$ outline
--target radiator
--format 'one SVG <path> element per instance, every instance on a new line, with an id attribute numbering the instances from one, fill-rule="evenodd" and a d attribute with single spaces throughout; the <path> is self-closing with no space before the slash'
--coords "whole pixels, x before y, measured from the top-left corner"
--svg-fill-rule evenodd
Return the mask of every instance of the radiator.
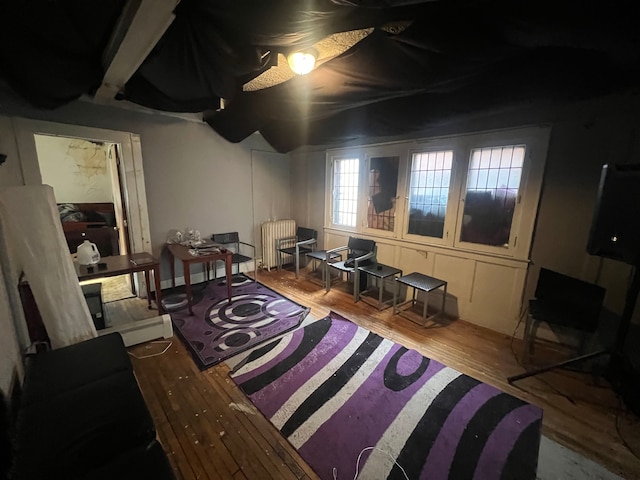
<path id="1" fill-rule="evenodd" d="M 296 232 L 296 227 L 295 220 L 289 219 L 265 222 L 261 224 L 262 238 L 262 267 L 270 271 L 270 268 L 277 267 L 277 261 L 276 240 L 288 237 L 294 237 Z"/>

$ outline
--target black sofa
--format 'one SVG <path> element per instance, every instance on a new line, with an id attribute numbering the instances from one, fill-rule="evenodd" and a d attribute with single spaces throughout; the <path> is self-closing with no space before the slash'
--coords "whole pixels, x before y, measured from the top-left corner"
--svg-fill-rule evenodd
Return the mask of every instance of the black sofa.
<path id="1" fill-rule="evenodd" d="M 10 464 L 8 475 L 9 480 L 36 479 L 150 479 L 159 480 L 175 478 L 167 457 L 156 437 L 155 425 L 138 386 L 127 351 L 119 333 L 113 333 L 53 351 L 43 352 L 27 357 L 25 368 L 25 378 L 12 425 Z"/>

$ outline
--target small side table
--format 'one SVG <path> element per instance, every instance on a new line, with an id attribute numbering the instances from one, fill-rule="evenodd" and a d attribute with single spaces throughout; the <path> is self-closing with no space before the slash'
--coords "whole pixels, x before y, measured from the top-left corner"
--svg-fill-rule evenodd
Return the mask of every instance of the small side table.
<path id="1" fill-rule="evenodd" d="M 362 294 L 368 293 L 374 289 L 370 288 L 361 292 L 357 292 L 356 295 L 357 300 L 361 300 L 366 303 L 375 307 L 380 311 L 390 306 L 396 304 L 397 292 L 396 275 L 402 275 L 402 270 L 382 264 L 378 263 L 358 267 L 359 271 L 376 279 L 375 282 L 378 292 L 378 301 L 375 303 Z M 383 297 L 385 280 L 390 277 L 394 277 L 393 294 L 393 298 L 390 300 L 383 301 Z M 358 290 L 358 286 L 354 285 L 354 289 Z"/>
<path id="2" fill-rule="evenodd" d="M 317 262 L 320 262 L 320 265 L 322 277 L 322 281 L 321 285 L 326 288 L 327 286 L 327 282 L 331 280 L 326 276 L 331 274 L 326 266 L 327 256 L 327 250 L 316 250 L 306 253 L 306 257 L 310 259 L 312 264 L 313 272 L 310 272 L 308 267 L 306 274 L 306 279 L 317 284 L 318 282 L 313 279 L 313 274 L 317 269 Z M 339 253 L 331 253 L 329 256 L 329 260 L 342 260 L 342 255 Z"/>
<path id="3" fill-rule="evenodd" d="M 397 278 L 397 282 L 408 286 L 413 287 L 412 298 L 397 305 L 394 301 L 394 314 L 399 314 L 401 311 L 400 307 L 411 302 L 411 306 L 415 305 L 417 301 L 416 294 L 417 289 L 426 293 L 423 308 L 423 326 L 425 326 L 428 319 L 445 312 L 445 303 L 447 291 L 447 282 L 443 280 L 428 276 L 418 272 L 414 272 L 407 275 Z M 444 291 L 442 301 L 441 311 L 431 317 L 427 318 L 428 293 L 433 290 L 437 289 L 443 287 Z"/>

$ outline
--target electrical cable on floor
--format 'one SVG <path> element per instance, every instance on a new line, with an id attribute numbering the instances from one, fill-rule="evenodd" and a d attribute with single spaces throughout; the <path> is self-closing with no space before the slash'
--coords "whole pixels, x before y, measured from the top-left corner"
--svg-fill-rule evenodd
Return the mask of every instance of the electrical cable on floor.
<path id="1" fill-rule="evenodd" d="M 624 402 L 621 396 L 617 395 L 619 402 L 619 408 L 617 412 L 615 418 L 615 424 L 616 432 L 618 436 L 623 444 L 629 451 L 635 457 L 640 460 L 640 454 L 633 449 L 621 432 L 619 427 L 620 413 L 624 411 L 624 412 L 628 412 L 628 410 L 625 406 L 623 409 Z"/>
<path id="2" fill-rule="evenodd" d="M 161 352 L 153 354 L 142 356 L 138 356 L 131 352 L 128 352 L 131 356 L 137 359 L 144 359 L 162 355 L 172 346 L 172 341 L 168 341 L 166 346 Z M 155 344 L 161 344 L 166 342 L 160 341 L 154 341 L 148 343 Z"/>
<path id="3" fill-rule="evenodd" d="M 380 449 L 376 447 L 371 446 L 369 447 L 365 447 L 360 453 L 357 458 L 355 474 L 352 480 L 357 480 L 359 473 L 359 466 L 361 458 L 364 452 L 368 450 L 376 450 L 386 454 L 390 457 L 394 464 L 398 466 L 402 472 L 406 480 L 410 480 L 404 469 L 394 458 L 390 453 L 384 450 Z M 334 480 L 337 480 L 337 468 L 333 467 L 332 471 Z"/>
<path id="4" fill-rule="evenodd" d="M 528 306 L 525 306 L 523 309 L 518 322 L 512 334 L 510 344 L 510 348 L 515 361 L 522 368 L 526 371 L 526 368 L 521 362 L 517 355 L 513 346 L 515 336 L 524 318 L 528 311 Z M 563 397 L 567 400 L 572 404 L 575 405 L 576 403 L 572 398 L 555 387 L 548 382 L 541 378 L 535 378 L 544 384 L 557 394 Z M 540 393 L 544 393 L 536 388 L 534 389 Z"/>

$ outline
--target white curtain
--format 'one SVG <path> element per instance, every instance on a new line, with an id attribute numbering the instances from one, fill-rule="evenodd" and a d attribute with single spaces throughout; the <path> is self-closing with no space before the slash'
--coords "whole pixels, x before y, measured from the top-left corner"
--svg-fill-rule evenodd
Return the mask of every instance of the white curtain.
<path id="1" fill-rule="evenodd" d="M 21 267 L 32 291 L 53 348 L 58 348 L 98 336 L 80 286 L 61 226 L 52 188 L 46 185 L 10 187 L 0 190 L 0 219 L 9 243 L 10 261 Z"/>

